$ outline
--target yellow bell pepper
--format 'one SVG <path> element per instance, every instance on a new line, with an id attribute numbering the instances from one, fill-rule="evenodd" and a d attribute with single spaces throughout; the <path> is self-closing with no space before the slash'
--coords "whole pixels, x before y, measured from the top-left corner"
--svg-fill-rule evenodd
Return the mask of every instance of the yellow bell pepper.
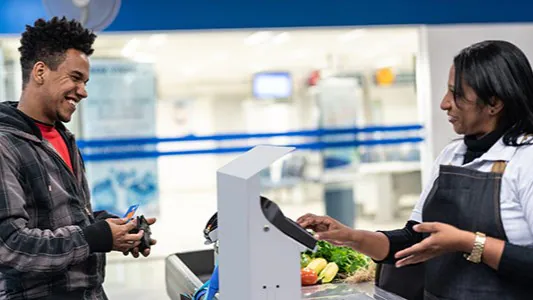
<path id="1" fill-rule="evenodd" d="M 323 258 L 314 258 L 307 266 L 307 268 L 314 270 L 318 275 L 326 266 L 328 262 Z"/>
<path id="2" fill-rule="evenodd" d="M 337 274 L 339 270 L 339 268 L 337 264 L 333 262 L 329 262 L 326 266 L 320 273 L 318 279 L 323 283 L 328 283 L 332 281 L 335 277 Z"/>

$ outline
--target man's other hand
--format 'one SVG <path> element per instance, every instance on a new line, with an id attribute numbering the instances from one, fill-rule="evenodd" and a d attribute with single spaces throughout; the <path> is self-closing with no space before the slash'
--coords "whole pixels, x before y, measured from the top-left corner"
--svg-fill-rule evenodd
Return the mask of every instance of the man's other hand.
<path id="1" fill-rule="evenodd" d="M 126 251 L 123 251 L 123 253 L 126 257 L 129 253 L 131 253 L 133 257 L 138 258 L 140 255 L 141 254 L 137 245 L 133 248 Z M 150 225 L 154 224 L 156 222 L 156 218 L 147 218 L 147 223 Z M 142 254 L 144 257 L 148 257 L 150 254 L 150 248 L 146 249 L 142 252 Z M 157 241 L 155 239 L 151 239 L 150 242 L 150 247 L 154 245 L 156 245 Z"/>

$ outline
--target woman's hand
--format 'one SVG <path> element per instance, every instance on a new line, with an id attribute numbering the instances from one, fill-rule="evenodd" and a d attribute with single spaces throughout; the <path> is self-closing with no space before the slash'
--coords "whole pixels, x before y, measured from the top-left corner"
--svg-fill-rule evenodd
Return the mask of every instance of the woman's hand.
<path id="1" fill-rule="evenodd" d="M 399 259 L 396 263 L 397 267 L 420 263 L 449 252 L 463 252 L 467 253 L 471 252 L 474 244 L 475 234 L 471 232 L 461 230 L 453 226 L 442 223 L 435 222 L 431 223 L 422 223 L 414 226 L 413 229 L 418 232 L 425 233 L 430 233 L 430 236 L 424 239 L 423 241 L 396 253 L 394 258 Z"/>
<path id="2" fill-rule="evenodd" d="M 380 232 L 373 232 L 353 229 L 328 216 L 318 216 L 311 214 L 306 214 L 298 219 L 297 223 L 304 228 L 313 230 L 316 233 L 315 238 L 327 241 L 338 246 L 347 246 L 376 260 L 382 260 L 386 258 L 390 248 L 389 241 L 386 235 Z"/>
<path id="3" fill-rule="evenodd" d="M 333 244 L 340 246 L 354 247 L 358 241 L 357 231 L 342 224 L 338 221 L 328 216 L 318 216 L 311 214 L 307 214 L 297 219 L 297 222 L 301 227 L 312 230 L 316 233 L 314 238 L 327 241 Z"/>

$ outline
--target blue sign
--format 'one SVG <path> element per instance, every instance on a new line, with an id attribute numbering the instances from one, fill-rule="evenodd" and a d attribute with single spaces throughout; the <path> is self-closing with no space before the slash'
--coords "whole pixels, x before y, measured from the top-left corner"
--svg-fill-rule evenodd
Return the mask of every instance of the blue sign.
<path id="1" fill-rule="evenodd" d="M 156 132 L 155 111 L 156 97 L 155 76 L 152 64 L 143 64 L 118 60 L 102 60 L 91 60 L 91 80 L 88 84 L 89 98 L 81 103 L 82 131 L 83 139 L 113 139 L 121 137 L 153 137 Z M 146 158 L 124 161 L 87 161 L 87 173 L 93 201 L 94 210 L 104 209 L 121 216 L 131 205 L 140 204 L 139 209 L 146 215 L 156 215 L 158 211 L 158 198 L 157 177 L 158 171 L 157 158 Z M 128 150 L 143 151 L 156 151 L 156 145 L 131 145 Z M 87 153 L 106 153 L 114 151 L 112 146 L 92 150 Z"/>

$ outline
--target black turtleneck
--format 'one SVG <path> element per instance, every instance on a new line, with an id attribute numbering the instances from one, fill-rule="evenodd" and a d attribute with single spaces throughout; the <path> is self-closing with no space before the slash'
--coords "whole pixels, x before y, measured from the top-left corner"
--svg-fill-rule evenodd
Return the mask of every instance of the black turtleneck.
<path id="1" fill-rule="evenodd" d="M 464 157 L 463 164 L 466 164 L 481 156 L 491 148 L 503 135 L 505 133 L 505 129 L 502 127 L 495 130 L 487 134 L 479 139 L 472 135 L 468 135 L 464 136 L 464 142 L 467 147 L 467 150 Z"/>

